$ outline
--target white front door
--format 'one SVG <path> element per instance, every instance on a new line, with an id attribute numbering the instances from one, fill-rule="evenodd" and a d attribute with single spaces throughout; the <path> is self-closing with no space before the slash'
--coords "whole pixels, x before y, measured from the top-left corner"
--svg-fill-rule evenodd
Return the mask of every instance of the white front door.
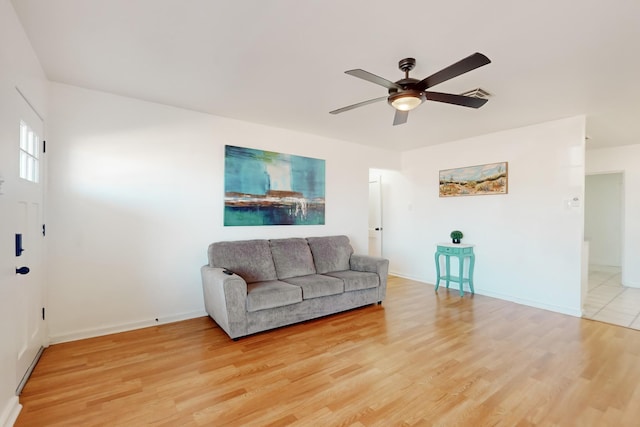
<path id="1" fill-rule="evenodd" d="M 369 255 L 373 256 L 382 257 L 382 225 L 381 202 L 381 186 L 380 177 L 369 180 L 369 223 L 368 227 L 369 241 Z"/>
<path id="2" fill-rule="evenodd" d="M 20 121 L 16 125 L 16 147 L 19 147 L 19 155 L 15 160 L 20 163 L 19 176 L 15 178 L 16 198 L 16 251 L 15 255 L 17 296 L 16 301 L 17 372 L 16 387 L 20 386 L 25 374 L 30 373 L 30 367 L 38 355 L 45 342 L 45 323 L 43 318 L 44 300 L 43 245 L 43 203 L 44 171 L 43 146 L 44 122 L 21 95 L 16 93 Z M 22 242 L 22 253 L 18 247 L 19 238 Z"/>

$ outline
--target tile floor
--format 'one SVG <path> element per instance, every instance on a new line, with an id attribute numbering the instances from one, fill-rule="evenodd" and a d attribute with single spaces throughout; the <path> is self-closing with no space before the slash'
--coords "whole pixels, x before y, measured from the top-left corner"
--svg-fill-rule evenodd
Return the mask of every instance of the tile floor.
<path id="1" fill-rule="evenodd" d="M 621 273 L 619 267 L 597 266 L 589 266 L 589 290 L 584 304 L 583 317 L 586 318 L 614 324 L 640 330 L 640 288 L 629 288 L 621 285 Z"/>

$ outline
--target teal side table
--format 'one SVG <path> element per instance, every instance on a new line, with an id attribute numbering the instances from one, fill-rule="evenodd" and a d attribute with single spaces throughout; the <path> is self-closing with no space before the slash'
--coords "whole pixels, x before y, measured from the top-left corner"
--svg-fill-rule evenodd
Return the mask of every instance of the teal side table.
<path id="1" fill-rule="evenodd" d="M 460 296 L 464 296 L 464 283 L 468 283 L 471 293 L 474 293 L 473 278 L 475 259 L 473 248 L 476 245 L 466 244 L 438 243 L 435 255 L 436 271 L 437 279 L 435 289 L 437 293 L 441 279 L 446 281 L 446 288 L 449 288 L 450 282 L 459 282 L 459 288 Z M 450 256 L 458 256 L 459 264 L 459 272 L 458 276 L 452 276 L 450 272 Z M 442 276 L 440 272 L 440 255 L 445 256 L 445 264 L 446 272 Z M 464 262 L 465 258 L 470 258 L 468 278 L 464 278 Z"/>

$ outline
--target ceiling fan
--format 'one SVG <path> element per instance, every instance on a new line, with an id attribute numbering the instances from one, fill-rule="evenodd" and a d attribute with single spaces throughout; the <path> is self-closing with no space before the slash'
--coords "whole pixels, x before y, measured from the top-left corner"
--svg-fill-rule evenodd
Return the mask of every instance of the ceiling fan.
<path id="1" fill-rule="evenodd" d="M 393 82 L 361 69 L 347 70 L 345 73 L 382 86 L 388 89 L 388 96 L 379 97 L 334 110 L 329 114 L 338 114 L 362 106 L 385 100 L 396 109 L 393 125 L 398 125 L 406 123 L 409 112 L 426 100 L 442 102 L 474 108 L 479 108 L 489 100 L 468 96 L 429 91 L 425 90 L 438 84 L 490 63 L 490 59 L 484 55 L 477 52 L 421 80 L 410 78 L 409 73 L 415 66 L 416 62 L 415 58 L 406 58 L 399 61 L 399 69 L 405 73 L 405 78 Z"/>

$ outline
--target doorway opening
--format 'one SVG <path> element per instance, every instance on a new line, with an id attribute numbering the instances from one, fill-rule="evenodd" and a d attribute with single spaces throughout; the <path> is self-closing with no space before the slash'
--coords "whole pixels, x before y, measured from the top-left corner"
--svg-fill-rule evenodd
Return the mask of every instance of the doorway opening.
<path id="1" fill-rule="evenodd" d="M 369 199 L 368 234 L 368 254 L 372 256 L 382 257 L 383 249 L 383 235 L 382 202 L 382 196 L 381 175 L 370 174 L 369 181 Z"/>
<path id="2" fill-rule="evenodd" d="M 589 247 L 588 280 L 587 292 L 583 307 L 583 317 L 634 328 L 640 330 L 640 290 L 623 287 L 622 280 L 624 268 L 623 261 L 624 226 L 624 174 L 620 172 L 586 175 L 585 180 L 585 226 L 584 235 Z"/>

